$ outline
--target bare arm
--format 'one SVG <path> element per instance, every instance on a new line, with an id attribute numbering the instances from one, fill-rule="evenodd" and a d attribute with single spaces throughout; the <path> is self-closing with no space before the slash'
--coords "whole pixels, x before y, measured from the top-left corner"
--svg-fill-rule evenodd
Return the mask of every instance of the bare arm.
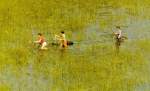
<path id="1" fill-rule="evenodd" d="M 40 43 L 41 39 L 40 39 L 36 41 L 33 42 L 36 43 Z"/>
<path id="2" fill-rule="evenodd" d="M 62 40 L 62 37 L 58 35 L 55 35 L 55 40 Z"/>

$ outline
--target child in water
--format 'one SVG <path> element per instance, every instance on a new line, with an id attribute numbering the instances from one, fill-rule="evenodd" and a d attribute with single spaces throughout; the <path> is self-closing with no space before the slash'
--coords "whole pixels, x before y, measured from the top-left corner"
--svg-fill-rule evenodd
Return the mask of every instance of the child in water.
<path id="1" fill-rule="evenodd" d="M 61 31 L 61 36 L 60 34 L 61 40 L 60 38 L 61 42 L 61 47 L 67 47 L 67 42 L 66 38 L 65 33 L 64 31 Z"/>
<path id="2" fill-rule="evenodd" d="M 45 40 L 44 36 L 40 33 L 38 33 L 38 40 L 33 42 L 36 43 L 40 45 L 42 47 L 39 49 L 43 50 L 46 50 L 47 49 L 46 45 L 47 47 L 47 42 Z"/>
<path id="3" fill-rule="evenodd" d="M 55 39 L 58 40 L 59 40 L 60 44 L 60 46 L 65 48 L 69 45 L 67 45 L 66 35 L 65 37 L 65 32 L 63 31 L 62 30 L 60 35 L 55 35 Z"/>

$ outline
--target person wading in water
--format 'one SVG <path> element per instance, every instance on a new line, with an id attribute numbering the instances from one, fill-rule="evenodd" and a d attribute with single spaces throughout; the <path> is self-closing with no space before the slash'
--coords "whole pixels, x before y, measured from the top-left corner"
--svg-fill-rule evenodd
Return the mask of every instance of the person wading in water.
<path id="1" fill-rule="evenodd" d="M 38 33 L 38 40 L 33 42 L 36 43 L 40 45 L 40 49 L 42 50 L 46 50 L 47 49 L 46 45 L 47 47 L 47 42 L 45 40 L 44 36 L 40 33 Z"/>
<path id="2" fill-rule="evenodd" d="M 119 50 L 122 40 L 122 31 L 120 27 L 121 26 L 116 26 L 117 31 L 115 33 L 114 31 L 115 40 L 116 40 L 115 44 L 117 52 L 119 52 Z"/>
<path id="3" fill-rule="evenodd" d="M 58 40 L 61 47 L 66 48 L 68 46 L 66 38 L 65 33 L 64 31 L 61 31 L 60 35 L 55 35 L 55 39 Z"/>

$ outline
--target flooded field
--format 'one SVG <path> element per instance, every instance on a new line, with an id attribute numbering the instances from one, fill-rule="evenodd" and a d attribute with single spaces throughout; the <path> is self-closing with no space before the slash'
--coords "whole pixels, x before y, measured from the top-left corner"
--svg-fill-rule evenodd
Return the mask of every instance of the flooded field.
<path id="1" fill-rule="evenodd" d="M 55 0 L 16 0 L 12 1 L 8 0 L 1 0 L 0 3 L 0 42 L 1 47 L 0 58 L 0 91 L 149 91 L 150 89 L 150 47 L 150 15 L 149 10 L 150 12 L 149 4 L 150 6 L 150 1 L 146 0 L 121 1 L 115 0 L 80 0 L 61 0 L 63 1 Z M 64 49 L 58 46 L 54 46 L 50 45 L 54 40 L 53 39 L 54 35 L 60 32 L 61 30 L 65 31 L 68 40 L 74 41 L 74 45 Z M 116 52 L 115 45 L 115 41 L 113 38 L 112 33 L 116 30 L 115 27 L 120 26 L 123 31 L 123 35 L 129 38 L 123 42 L 120 47 L 119 53 Z M 36 45 L 33 44 L 33 41 L 36 40 L 38 31 L 39 32 L 43 33 L 49 43 L 48 50 L 44 51 L 39 50 Z"/>

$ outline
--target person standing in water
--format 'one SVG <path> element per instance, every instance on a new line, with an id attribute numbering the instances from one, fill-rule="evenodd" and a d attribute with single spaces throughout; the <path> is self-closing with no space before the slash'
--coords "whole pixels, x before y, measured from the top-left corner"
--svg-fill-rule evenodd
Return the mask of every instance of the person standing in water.
<path id="1" fill-rule="evenodd" d="M 116 26 L 117 31 L 115 32 L 114 33 L 116 42 L 115 43 L 116 49 L 118 54 L 121 44 L 122 40 L 122 31 L 120 27 L 121 26 Z"/>
<path id="2" fill-rule="evenodd" d="M 47 47 L 47 42 L 45 40 L 44 36 L 40 33 L 38 33 L 38 40 L 33 42 L 36 43 L 40 45 L 40 49 L 42 50 L 46 50 L 47 49 L 46 45 Z"/>
<path id="3" fill-rule="evenodd" d="M 122 31 L 120 27 L 121 26 L 116 26 L 117 31 L 114 33 L 117 38 L 120 39 L 121 39 L 122 35 Z"/>
<path id="4" fill-rule="evenodd" d="M 67 43 L 66 36 L 64 31 L 61 31 L 60 38 L 61 45 L 59 46 L 66 48 L 67 47 Z"/>
<path id="5" fill-rule="evenodd" d="M 60 35 L 55 35 L 55 40 L 58 40 L 60 44 L 60 46 L 66 48 L 68 46 L 67 43 L 66 36 L 64 31 L 61 31 Z"/>

